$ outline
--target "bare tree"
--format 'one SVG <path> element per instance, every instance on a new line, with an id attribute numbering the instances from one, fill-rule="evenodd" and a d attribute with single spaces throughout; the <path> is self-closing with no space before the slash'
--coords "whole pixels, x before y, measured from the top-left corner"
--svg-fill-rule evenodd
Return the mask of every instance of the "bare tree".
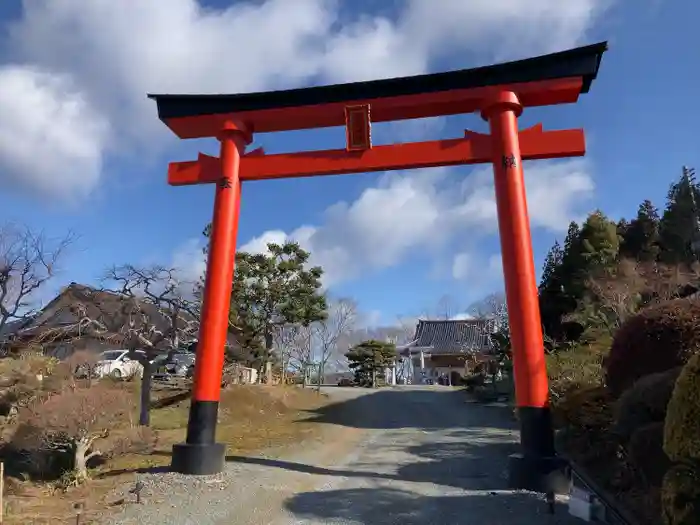
<path id="1" fill-rule="evenodd" d="M 108 271 L 105 281 L 109 287 L 107 292 L 117 297 L 120 304 L 119 312 L 110 320 L 105 321 L 114 331 L 122 336 L 130 352 L 130 357 L 139 361 L 143 368 L 139 424 L 145 426 L 150 425 L 150 405 L 153 368 L 151 363 L 158 355 L 191 343 L 196 341 L 199 326 L 198 309 L 191 299 L 194 283 L 189 287 L 177 277 L 179 273 L 177 269 L 160 266 L 139 268 L 129 264 L 112 268 Z"/>
<path id="2" fill-rule="evenodd" d="M 199 323 L 197 312 L 185 285 L 176 277 L 179 273 L 176 269 L 159 266 L 140 268 L 130 265 L 112 267 L 104 277 L 104 288 L 73 287 L 70 306 L 75 322 L 50 328 L 41 332 L 39 343 L 45 343 L 55 339 L 70 340 L 91 337 L 121 345 L 130 352 L 129 357 L 138 361 L 142 365 L 141 406 L 139 424 L 146 426 L 150 424 L 150 397 L 153 371 L 151 362 L 158 355 L 191 343 L 196 340 Z"/>
<path id="3" fill-rule="evenodd" d="M 454 297 L 448 294 L 441 297 L 438 301 L 436 308 L 436 319 L 449 320 L 453 318 L 460 313 L 458 304 Z"/>
<path id="4" fill-rule="evenodd" d="M 639 275 L 644 284 L 644 288 L 642 302 L 645 304 L 663 302 L 678 297 L 685 286 L 696 284 L 700 275 L 700 268 L 697 263 L 688 267 L 681 265 L 668 265 L 654 262 L 640 263 L 626 260 L 621 262 L 619 266 L 626 269 L 628 273 Z M 618 269 L 618 273 L 622 270 Z"/>
<path id="5" fill-rule="evenodd" d="M 343 355 L 346 349 L 338 347 L 342 337 L 350 332 L 354 327 L 357 316 L 357 307 L 355 302 L 349 299 L 341 298 L 331 303 L 329 309 L 328 315 L 326 319 L 314 323 L 313 328 L 313 333 L 316 341 L 318 360 L 318 369 L 317 388 L 319 391 L 323 382 L 326 366 L 333 355 Z"/>
<path id="6" fill-rule="evenodd" d="M 604 328 L 613 336 L 622 323 L 637 313 L 642 304 L 643 295 L 651 283 L 649 279 L 655 272 L 650 271 L 648 276 L 644 276 L 641 268 L 636 261 L 625 259 L 618 264 L 615 272 L 588 279 L 586 285 L 590 295 L 582 304 L 577 312 L 571 316 L 572 320 L 581 320 L 585 326 L 596 326 Z"/>
<path id="7" fill-rule="evenodd" d="M 489 342 L 493 351 L 497 354 L 498 361 L 505 362 L 511 350 L 511 342 L 509 325 L 507 304 L 505 294 L 501 292 L 495 292 L 472 304 L 468 311 L 476 318 L 487 322 Z"/>
<path id="8" fill-rule="evenodd" d="M 504 293 L 500 292 L 496 292 L 488 295 L 480 300 L 475 302 L 469 307 L 468 312 L 476 318 L 481 319 L 493 319 L 500 323 L 507 323 L 507 305 Z"/>
<path id="9" fill-rule="evenodd" d="M 314 328 L 311 326 L 295 325 L 286 327 L 290 332 L 288 343 L 289 366 L 300 373 L 302 377 L 302 386 L 306 387 L 309 380 L 309 374 L 310 368 L 313 362 L 314 334 Z"/>
<path id="10" fill-rule="evenodd" d="M 282 327 L 275 332 L 274 337 L 274 345 L 275 351 L 280 358 L 281 366 L 281 380 L 282 384 L 286 384 L 287 380 L 287 374 L 290 368 L 292 368 L 292 362 L 294 355 L 294 346 L 296 338 L 298 335 L 298 326 L 294 325 Z"/>
<path id="11" fill-rule="evenodd" d="M 586 283 L 588 294 L 576 312 L 567 317 L 586 326 L 604 328 L 612 335 L 626 320 L 648 305 L 666 301 L 680 296 L 684 288 L 697 281 L 697 268 L 678 265 L 667 265 L 655 262 L 640 262 L 628 259 L 622 259 L 613 271 L 588 279 Z"/>
<path id="12" fill-rule="evenodd" d="M 12 224 L 6 224 L 0 228 L 0 332 L 1 334 L 9 322 L 28 319 L 36 314 L 37 292 L 54 277 L 61 259 L 75 238 L 71 233 L 58 239 L 50 239 L 42 232 L 37 233 L 28 228 Z"/>

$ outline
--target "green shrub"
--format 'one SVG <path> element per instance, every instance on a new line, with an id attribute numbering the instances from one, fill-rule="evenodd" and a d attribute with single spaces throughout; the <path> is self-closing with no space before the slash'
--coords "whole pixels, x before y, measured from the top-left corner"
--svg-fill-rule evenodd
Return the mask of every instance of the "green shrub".
<path id="1" fill-rule="evenodd" d="M 698 465 L 688 464 L 679 464 L 672 467 L 663 478 L 662 494 L 661 498 L 663 519 L 666 525 L 700 525 L 700 469 Z"/>
<path id="2" fill-rule="evenodd" d="M 569 391 L 573 391 L 590 388 L 594 388 L 602 384 L 602 365 L 604 357 L 609 348 L 607 344 L 596 344 L 578 345 L 546 356 L 546 362 L 552 403 L 556 404 L 559 400 L 565 397 Z"/>
<path id="3" fill-rule="evenodd" d="M 624 442 L 628 442 L 633 433 L 638 429 L 650 423 L 663 422 L 665 418 L 667 407 L 672 395 L 676 381 L 683 367 L 677 367 L 667 371 L 646 376 L 638 380 L 632 387 L 625 391 L 615 403 L 614 407 L 615 421 L 615 430 L 620 436 Z"/>
<path id="4" fill-rule="evenodd" d="M 641 377 L 654 373 L 661 372 L 683 365 L 700 349 L 700 301 L 692 299 L 677 299 L 646 308 L 626 321 L 615 334 L 610 353 L 606 361 L 606 383 L 614 395 L 619 395 Z"/>
<path id="5" fill-rule="evenodd" d="M 560 450 L 585 469 L 594 472 L 605 472 L 605 480 L 615 468 L 615 459 L 621 446 L 616 435 L 609 431 L 613 420 L 610 395 L 604 387 L 599 386 L 571 390 L 552 407 L 555 424 L 561 428 L 557 435 L 557 445 Z"/>
<path id="6" fill-rule="evenodd" d="M 670 401 L 668 405 L 664 435 L 664 450 L 671 460 L 679 462 L 690 460 L 700 461 L 700 354 L 695 354 L 683 368 L 678 378 Z"/>
<path id="7" fill-rule="evenodd" d="M 642 473 L 649 484 L 656 487 L 660 486 L 664 475 L 672 464 L 663 450 L 664 427 L 664 423 L 662 422 L 654 422 L 643 426 L 634 431 L 626 448 L 631 463 Z"/>
<path id="8" fill-rule="evenodd" d="M 552 411 L 556 426 L 572 426 L 583 429 L 590 428 L 608 427 L 612 421 L 611 400 L 608 392 L 603 386 L 593 387 L 573 388 L 552 407 Z"/>

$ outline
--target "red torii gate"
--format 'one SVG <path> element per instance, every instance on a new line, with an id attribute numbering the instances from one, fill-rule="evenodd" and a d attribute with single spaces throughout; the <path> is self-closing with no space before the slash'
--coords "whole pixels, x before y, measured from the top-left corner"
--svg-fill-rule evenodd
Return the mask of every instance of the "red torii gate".
<path id="1" fill-rule="evenodd" d="M 556 457 L 548 401 L 548 386 L 531 238 L 521 160 L 582 156 L 586 152 L 583 130 L 543 131 L 541 124 L 519 132 L 517 122 L 523 108 L 576 102 L 580 94 L 588 92 L 607 46 L 605 42 L 556 53 L 492 66 L 427 75 L 272 92 L 229 95 L 148 95 L 157 102 L 159 118 L 181 139 L 216 137 L 221 143 L 220 158 L 200 154 L 198 161 L 170 163 L 167 177 L 170 185 L 217 183 L 193 389 L 186 442 L 173 446 L 172 468 L 180 473 L 211 474 L 223 470 L 225 446 L 215 442 L 215 435 L 234 266 L 242 182 L 250 181 L 492 162 L 493 166 L 504 274 L 514 360 L 516 400 L 519 411 L 522 453 L 510 457 L 510 480 L 512 487 L 547 492 L 568 491 L 569 480 L 565 463 Z M 465 131 L 464 138 L 390 145 L 371 146 L 370 123 L 470 113 L 478 111 L 490 125 L 490 135 Z M 345 149 L 267 155 L 261 148 L 245 153 L 254 134 L 345 125 L 347 140 Z"/>

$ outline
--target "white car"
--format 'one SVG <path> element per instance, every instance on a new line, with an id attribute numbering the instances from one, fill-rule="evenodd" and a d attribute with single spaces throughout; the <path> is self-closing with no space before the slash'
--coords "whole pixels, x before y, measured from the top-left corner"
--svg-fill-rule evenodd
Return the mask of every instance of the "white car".
<path id="1" fill-rule="evenodd" d="M 128 350 L 111 350 L 100 353 L 98 357 L 98 361 L 94 369 L 95 376 L 100 377 L 110 376 L 116 379 L 124 379 L 135 376 L 141 376 L 143 372 L 143 366 L 135 359 L 130 359 Z M 136 350 L 136 353 L 145 355 L 145 352 Z"/>

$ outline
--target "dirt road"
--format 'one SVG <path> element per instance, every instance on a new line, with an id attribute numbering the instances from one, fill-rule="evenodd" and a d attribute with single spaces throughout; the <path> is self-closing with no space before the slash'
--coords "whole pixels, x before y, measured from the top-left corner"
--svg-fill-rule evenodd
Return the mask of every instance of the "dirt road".
<path id="1" fill-rule="evenodd" d="M 439 387 L 398 387 L 374 392 L 363 389 L 331 388 L 327 391 L 335 402 L 316 416 L 319 422 L 329 424 L 322 441 L 304 445 L 302 449 L 266 457 L 229 457 L 227 472 L 212 479 L 194 481 L 174 474 L 149 475 L 144 480 L 151 493 L 152 503 L 128 507 L 119 518 L 104 523 L 246 525 L 310 525 L 333 524 L 398 525 L 428 524 L 438 525 L 502 523 L 512 525 L 577 524 L 562 505 L 553 517 L 547 514 L 541 496 L 507 490 L 505 476 L 507 455 L 517 450 L 517 434 L 507 409 L 466 404 L 463 393 Z"/>

